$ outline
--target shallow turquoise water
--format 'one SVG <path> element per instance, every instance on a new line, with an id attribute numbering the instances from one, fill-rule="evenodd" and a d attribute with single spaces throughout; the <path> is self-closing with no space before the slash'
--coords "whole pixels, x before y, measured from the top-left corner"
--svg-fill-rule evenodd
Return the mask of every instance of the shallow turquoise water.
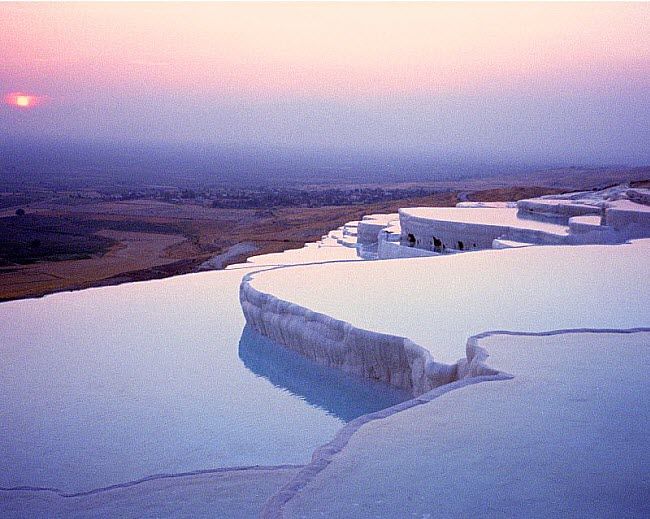
<path id="1" fill-rule="evenodd" d="M 268 465 L 308 462 L 314 449 L 330 440 L 346 421 L 407 399 L 408 395 L 383 385 L 360 380 L 311 363 L 246 329 L 238 301 L 238 287 L 243 271 L 223 271 L 53 295 L 42 299 L 0 303 L 0 487 L 53 487 L 72 493 L 124 482 L 159 473 L 176 473 L 227 466 Z"/>

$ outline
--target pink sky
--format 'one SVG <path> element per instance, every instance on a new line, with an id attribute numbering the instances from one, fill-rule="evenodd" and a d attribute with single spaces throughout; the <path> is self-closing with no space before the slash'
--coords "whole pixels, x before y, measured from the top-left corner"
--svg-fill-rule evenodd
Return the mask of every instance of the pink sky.
<path id="1" fill-rule="evenodd" d="M 433 92 L 475 91 L 484 89 L 607 88 L 621 79 L 647 82 L 650 75 L 650 4 L 340 4 L 51 4 L 3 4 L 0 8 L 0 53 L 3 57 L 0 73 L 6 90 L 46 89 L 47 84 L 76 93 L 91 88 L 123 88 L 130 91 L 158 89 L 180 93 L 187 89 L 200 94 L 240 95 L 244 94 L 329 96 Z"/>
<path id="2" fill-rule="evenodd" d="M 534 147 L 538 155 L 550 149 L 590 144 L 584 153 L 628 146 L 625 156 L 646 156 L 650 109 L 650 3 L 377 3 L 261 3 L 92 3 L 0 3 L 0 97 L 16 92 L 35 94 L 43 101 L 35 110 L 0 109 L 0 132 L 139 138 L 212 141 L 218 142 L 341 147 L 349 143 L 382 149 L 391 144 L 401 148 L 515 151 Z"/>

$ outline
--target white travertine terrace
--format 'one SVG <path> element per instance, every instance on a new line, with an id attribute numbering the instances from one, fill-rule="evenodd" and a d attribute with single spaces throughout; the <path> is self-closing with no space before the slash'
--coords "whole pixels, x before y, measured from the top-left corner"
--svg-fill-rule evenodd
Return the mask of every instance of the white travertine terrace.
<path id="1" fill-rule="evenodd" d="M 341 246 L 336 240 L 329 237 L 318 242 L 306 244 L 304 247 L 297 249 L 292 249 L 277 253 L 272 253 L 250 257 L 246 263 L 230 265 L 225 270 L 242 269 L 248 269 L 252 267 L 273 267 L 291 264 L 314 263 L 321 263 L 335 261 L 360 261 L 361 259 L 354 248 Z"/>
<path id="2" fill-rule="evenodd" d="M 457 207 L 453 208 L 426 207 L 400 209 L 400 220 L 404 227 L 404 217 L 427 221 L 432 220 L 448 224 L 487 226 L 493 227 L 537 230 L 559 234 L 568 232 L 567 225 L 547 221 L 519 218 L 517 208 L 503 207 L 477 207 L 469 208 Z"/>
<path id="3" fill-rule="evenodd" d="M 376 259 L 402 259 L 418 257 L 429 257 L 439 255 L 440 253 L 430 250 L 412 247 L 406 247 L 400 244 L 399 240 L 391 239 L 396 235 L 385 234 L 381 234 L 377 249 Z"/>
<path id="4" fill-rule="evenodd" d="M 633 238 L 650 237 L 650 191 L 643 189 L 630 189 L 626 184 L 602 191 L 572 193 L 519 201 L 515 204 L 511 202 L 497 203 L 466 202 L 458 204 L 456 208 L 404 208 L 399 211 L 401 232 L 399 241 L 402 246 L 444 253 L 448 252 L 513 247 L 519 244 L 548 245 L 608 244 L 621 243 Z M 401 251 L 398 256 L 391 247 L 391 257 L 408 257 L 409 251 Z"/>
<path id="5" fill-rule="evenodd" d="M 457 378 L 462 367 L 462 344 L 466 337 L 491 328 L 525 331 L 582 327 L 634 327 L 650 321 L 644 295 L 650 292 L 650 264 L 643 259 L 650 257 L 650 240 L 637 240 L 625 245 L 535 248 L 535 244 L 618 243 L 632 236 L 650 236 L 650 207 L 636 202 L 647 200 L 646 190 L 631 190 L 625 185 L 603 191 L 576 193 L 536 199 L 564 214 L 563 204 L 595 209 L 600 215 L 571 216 L 563 223 L 551 222 L 510 203 L 493 203 L 491 207 L 433 208 L 401 209 L 398 224 L 394 215 L 372 215 L 349 225 L 356 231 L 358 254 L 364 258 L 377 242 L 376 258 L 410 258 L 403 262 L 363 262 L 355 264 L 326 264 L 291 268 L 288 275 L 281 270 L 245 276 L 239 296 L 246 319 L 260 333 L 316 361 L 366 377 L 378 379 L 419 394 Z M 323 238 L 345 248 L 354 245 L 354 235 L 344 226 Z M 457 249 L 444 247 L 445 233 L 453 233 L 461 244 Z M 421 237 L 435 233 L 436 249 L 421 246 Z M 448 254 L 464 250 L 463 239 L 469 248 L 493 248 L 471 254 Z M 399 231 L 402 236 L 419 236 L 408 246 L 395 240 Z M 598 304 L 602 294 L 607 294 L 607 304 Z M 370 236 L 377 230 L 375 243 Z"/>
<path id="6" fill-rule="evenodd" d="M 475 250 L 491 248 L 493 240 L 500 238 L 538 243 L 563 244 L 570 233 L 568 225 L 522 218 L 518 217 L 518 210 L 513 208 L 425 208 L 421 207 L 400 209 L 400 218 L 402 243 L 412 245 L 416 248 L 433 249 Z"/>
<path id="7" fill-rule="evenodd" d="M 391 220 L 377 234 L 377 257 L 410 257 L 394 261 L 348 262 L 281 268 L 245 276 L 239 291 L 246 320 L 261 333 L 315 361 L 411 390 L 416 398 L 392 408 L 361 417 L 341 430 L 335 439 L 315 452 L 313 460 L 265 504 L 262 518 L 334 516 L 339 517 L 541 517 L 574 515 L 647 517 L 650 513 L 647 478 L 650 444 L 645 428 L 650 416 L 647 398 L 650 336 L 650 238 L 650 225 L 647 192 L 611 189 L 608 194 L 576 194 L 514 209 L 510 204 L 442 210 L 401 210 L 399 223 Z M 426 231 L 445 224 L 468 237 L 485 233 L 484 250 L 466 254 L 453 250 L 432 251 L 403 243 L 403 235 L 417 213 Z M 559 223 L 532 213 L 539 207 L 564 219 Z M 361 255 L 375 244 L 370 236 L 357 246 Z M 496 238 L 489 235 L 499 225 L 506 230 Z M 560 242 L 563 246 L 536 246 Z"/>
<path id="8" fill-rule="evenodd" d="M 608 331 L 570 330 L 539 334 L 486 333 L 468 342 L 468 356 L 476 366 L 485 366 L 479 375 L 449 384 L 413 400 L 348 424 L 333 441 L 317 450 L 312 461 L 264 505 L 262 518 L 322 517 L 367 518 L 440 517 L 649 517 L 647 468 L 650 464 L 650 438 L 647 433 L 650 402 L 647 398 L 650 338 L 650 329 L 640 330 Z"/>
<path id="9" fill-rule="evenodd" d="M 49 489 L 0 489 L 0 515 L 37 517 L 74 516 L 176 517 L 247 516 L 280 517 L 540 517 L 578 515 L 593 517 L 650 517 L 648 475 L 650 441 L 646 431 L 650 413 L 647 395 L 650 339 L 650 239 L 637 239 L 625 244 L 537 247 L 538 243 L 496 238 L 490 250 L 449 255 L 399 244 L 401 227 L 396 215 L 374 216 L 367 223 L 353 222 L 300 249 L 250 258 L 247 263 L 230 267 L 258 271 L 242 280 L 240 297 L 247 320 L 262 333 L 318 362 L 410 389 L 417 397 L 394 407 L 360 417 L 343 428 L 331 442 L 316 450 L 309 465 L 207 470 L 189 474 L 160 475 L 71 496 Z M 604 194 L 573 194 L 531 206 L 567 212 L 566 234 L 612 233 L 619 242 L 647 233 L 650 197 L 646 191 L 618 188 Z M 435 257 L 363 263 L 364 249 L 375 256 L 428 255 Z M 490 204 L 489 209 L 513 209 L 511 204 Z"/>
<path id="10" fill-rule="evenodd" d="M 370 215 L 357 222 L 351 222 L 330 234 L 338 244 L 357 248 L 359 256 L 365 259 L 390 259 L 428 256 L 492 248 L 499 249 L 536 245 L 615 244 L 635 238 L 650 237 L 650 189 L 630 189 L 626 184 L 601 191 L 592 191 L 549 196 L 515 202 L 461 202 L 454 208 L 417 207 L 400 209 L 398 214 Z M 348 225 L 353 227 L 353 232 L 347 232 Z"/>
<path id="11" fill-rule="evenodd" d="M 517 203 L 512 201 L 508 202 L 480 202 L 466 201 L 464 202 L 460 202 L 456 204 L 456 207 L 461 208 L 517 208 Z"/>
<path id="12" fill-rule="evenodd" d="M 130 518 L 169 518 L 190 517 L 194 519 L 207 518 L 237 519 L 257 517 L 266 499 L 294 477 L 302 466 L 280 466 L 276 467 L 252 467 L 206 470 L 183 474 L 163 474 L 78 494 L 66 494 L 53 489 L 24 489 L 0 490 L 0 517 L 11 518 L 47 519 L 52 518 L 107 518 L 111 517 Z"/>
<path id="13" fill-rule="evenodd" d="M 629 226 L 638 226 L 638 234 L 635 236 L 645 235 L 650 225 L 650 205 L 637 203 L 630 200 L 621 200 L 613 202 L 606 210 L 604 224 L 617 230 L 623 230 Z"/>
<path id="14" fill-rule="evenodd" d="M 560 328 L 630 328 L 650 323 L 650 308 L 646 300 L 650 290 L 650 239 L 621 245 L 596 245 L 569 247 L 531 247 L 401 260 L 333 263 L 282 268 L 249 275 L 244 278 L 240 291 L 240 300 L 248 323 L 264 335 L 320 363 L 363 376 L 379 379 L 419 394 L 459 377 L 466 338 L 487 329 L 501 329 L 517 331 L 541 331 Z"/>
<path id="15" fill-rule="evenodd" d="M 362 245 L 372 245 L 377 243 L 377 237 L 379 232 L 388 226 L 393 222 L 398 221 L 399 217 L 398 214 L 388 214 L 384 215 L 376 214 L 374 215 L 368 215 L 358 222 L 357 229 L 358 242 Z"/>

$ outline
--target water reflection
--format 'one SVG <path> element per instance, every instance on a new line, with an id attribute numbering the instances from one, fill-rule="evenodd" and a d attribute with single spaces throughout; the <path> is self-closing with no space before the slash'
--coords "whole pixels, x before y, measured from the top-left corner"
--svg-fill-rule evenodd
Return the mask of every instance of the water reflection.
<path id="1" fill-rule="evenodd" d="M 311 405 L 322 409 L 342 420 L 348 422 L 360 416 L 386 408 L 411 398 L 408 392 L 394 388 L 385 384 L 362 379 L 345 373 L 339 370 L 318 365 L 260 335 L 247 325 L 243 330 L 239 343 L 239 356 L 245 366 L 255 374 L 268 380 L 275 386 L 284 389 L 301 398 Z"/>
<path id="2" fill-rule="evenodd" d="M 57 294 L 40 299 L 0 303 L 0 487 L 30 486 L 59 488 L 67 492 L 80 492 L 130 481 L 154 474 L 187 472 L 218 467 L 307 463 L 316 447 L 330 440 L 342 426 L 342 420 L 261 378 L 245 367 L 238 355 L 238 342 L 245 323 L 237 302 L 242 271 L 219 271 L 209 273 L 175 277 L 160 281 Z"/>

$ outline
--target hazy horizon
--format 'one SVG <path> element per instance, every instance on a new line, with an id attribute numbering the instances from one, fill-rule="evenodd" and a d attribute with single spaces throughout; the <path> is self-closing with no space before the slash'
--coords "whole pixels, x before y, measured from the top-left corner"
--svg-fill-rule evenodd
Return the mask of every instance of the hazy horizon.
<path id="1" fill-rule="evenodd" d="M 0 135 L 15 137 L 113 143 L 189 145 L 218 149 L 284 150 L 288 153 L 412 157 L 448 162 L 536 164 L 613 164 L 644 165 L 650 163 L 650 4 L 405 4 L 252 4 L 113 4 L 17 4 L 0 4 L 0 51 L 4 57 L 0 69 L 0 94 L 22 93 L 34 99 L 32 106 L 20 106 L 7 98 L 0 108 Z"/>

